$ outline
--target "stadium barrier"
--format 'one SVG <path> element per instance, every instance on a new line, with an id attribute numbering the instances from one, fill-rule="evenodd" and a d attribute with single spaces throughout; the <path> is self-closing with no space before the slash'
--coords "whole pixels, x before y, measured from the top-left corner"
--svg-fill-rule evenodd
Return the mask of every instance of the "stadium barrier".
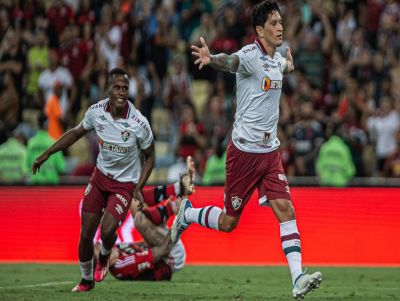
<path id="1" fill-rule="evenodd" d="M 293 187 L 291 193 L 298 218 L 298 226 L 301 234 L 304 265 L 330 265 L 385 266 L 400 266 L 400 188 L 327 188 Z M 76 263 L 80 225 L 79 208 L 85 187 L 0 187 L 0 224 L 2 236 L 0 251 L 0 262 L 55 262 Z M 259 208 L 257 192 L 255 193 L 246 208 L 237 229 L 231 233 L 221 233 L 193 225 L 182 235 L 186 247 L 188 264 L 239 265 L 278 265 L 285 264 L 285 258 L 280 245 L 279 226 L 270 208 Z M 195 207 L 203 206 L 207 204 L 221 206 L 223 198 L 223 187 L 196 187 L 196 193 L 191 198 Z M 118 232 L 120 241 L 139 240 L 140 236 L 134 228 L 132 219 L 129 215 Z"/>

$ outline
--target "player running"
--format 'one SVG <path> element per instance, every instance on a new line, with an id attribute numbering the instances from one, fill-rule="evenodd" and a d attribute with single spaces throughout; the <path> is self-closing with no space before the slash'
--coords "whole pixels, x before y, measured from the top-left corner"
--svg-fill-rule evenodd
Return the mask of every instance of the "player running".
<path id="1" fill-rule="evenodd" d="M 271 207 L 280 224 L 281 243 L 290 268 L 293 286 L 292 294 L 295 299 L 300 299 L 311 290 L 318 288 L 322 279 L 322 275 L 319 271 L 310 275 L 302 271 L 301 244 L 288 184 L 278 150 L 280 143 L 277 136 L 277 126 L 279 118 L 279 107 L 283 75 L 294 70 L 293 61 L 289 46 L 286 50 L 286 59 L 275 49 L 282 44 L 283 30 L 281 14 L 278 3 L 273 0 L 266 0 L 256 5 L 252 14 L 252 25 L 257 35 L 256 41 L 231 55 L 223 54 L 211 55 L 204 38 L 200 37 L 201 47 L 192 45 L 192 53 L 196 58 L 195 62 L 201 70 L 207 64 L 218 70 L 227 71 L 236 73 L 237 95 L 237 106 L 233 128 L 232 137 L 227 150 L 224 210 L 213 206 L 194 208 L 189 200 L 183 200 L 170 232 L 172 240 L 177 241 L 185 229 L 192 223 L 197 223 L 203 226 L 226 232 L 234 230 L 247 203 L 256 188 L 259 194 L 259 202 L 261 206 L 267 205 Z"/>
<path id="2" fill-rule="evenodd" d="M 82 274 L 82 280 L 74 287 L 73 291 L 87 291 L 93 289 L 94 281 L 101 282 L 107 274 L 111 250 L 117 238 L 116 231 L 124 219 L 130 207 L 133 198 L 138 201 L 141 207 L 143 200 L 141 192 L 154 166 L 155 156 L 153 135 L 147 119 L 128 101 L 129 79 L 127 73 L 119 68 L 114 68 L 108 74 L 108 91 L 109 97 L 89 107 L 82 122 L 74 128 L 68 131 L 40 156 L 36 159 L 32 167 L 33 174 L 39 171 L 40 167 L 52 154 L 67 148 L 90 131 L 95 130 L 98 137 L 100 150 L 97 160 L 96 167 L 84 194 L 81 213 L 81 228 L 79 246 L 79 263 Z M 93 238 L 100 223 L 101 227 L 101 241 L 100 253 L 93 276 Z M 140 159 L 143 158 L 143 165 Z"/>

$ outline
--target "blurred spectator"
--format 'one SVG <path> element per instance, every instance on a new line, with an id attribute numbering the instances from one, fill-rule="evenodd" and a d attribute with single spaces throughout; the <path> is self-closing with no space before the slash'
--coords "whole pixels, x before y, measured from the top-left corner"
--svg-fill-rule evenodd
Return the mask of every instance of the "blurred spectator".
<path id="1" fill-rule="evenodd" d="M 43 91 L 44 95 L 44 105 L 48 102 L 51 96 L 54 92 L 55 83 L 58 82 L 62 87 L 62 93 L 60 97 L 61 103 L 62 116 L 65 121 L 68 117 L 72 117 L 70 114 L 73 101 L 75 97 L 76 89 L 73 80 L 72 76 L 68 69 L 64 67 L 59 65 L 59 58 L 57 53 L 54 49 L 49 52 L 49 67 L 42 71 L 39 78 L 39 88 Z"/>
<path id="2" fill-rule="evenodd" d="M 380 106 L 379 110 L 376 110 L 372 116 L 368 117 L 366 126 L 372 138 L 375 143 L 375 148 L 377 160 L 377 168 L 379 176 L 383 176 L 383 170 L 385 162 L 389 157 L 389 156 L 395 152 L 397 144 L 396 135 L 400 128 L 400 120 L 399 113 L 393 109 L 393 104 L 391 99 L 387 98 L 383 98 L 380 102 Z"/>
<path id="3" fill-rule="evenodd" d="M 60 98 L 62 94 L 62 90 L 63 86 L 60 82 L 56 81 L 53 89 L 53 93 L 50 97 L 45 106 L 44 112 L 47 117 L 48 121 L 48 133 L 55 141 L 59 138 L 64 134 L 63 115 L 61 105 Z"/>
<path id="4" fill-rule="evenodd" d="M 182 108 L 183 103 L 190 100 L 191 83 L 189 74 L 187 72 L 187 65 L 184 55 L 178 54 L 172 59 L 169 70 L 169 73 L 165 79 L 164 86 L 163 96 L 164 104 L 166 108 L 170 109 L 175 117 L 179 116 Z"/>
<path id="5" fill-rule="evenodd" d="M 34 43 L 33 47 L 29 48 L 27 55 L 27 66 L 28 70 L 27 79 L 27 86 L 26 91 L 28 98 L 28 107 L 40 107 L 41 105 L 38 94 L 39 90 L 38 82 L 40 74 L 44 69 L 48 68 L 49 64 L 49 51 L 47 37 L 45 32 L 39 31 L 34 39 Z"/>
<path id="6" fill-rule="evenodd" d="M 384 175 L 390 177 L 395 177 L 400 178 L 400 130 L 397 131 L 396 140 L 396 148 L 395 150 L 387 159 L 384 166 Z"/>
<path id="7" fill-rule="evenodd" d="M 324 135 L 322 126 L 319 121 L 315 119 L 315 113 L 311 101 L 302 102 L 299 107 L 301 119 L 294 124 L 292 137 L 293 139 L 293 148 L 295 161 L 296 175 L 300 176 L 315 175 L 315 160 L 320 147 L 324 140 Z"/>
<path id="8" fill-rule="evenodd" d="M 74 13 L 72 8 L 67 3 L 62 0 L 50 0 L 50 5 L 47 10 L 46 15 L 47 19 L 49 23 L 49 30 L 48 35 L 49 33 L 50 48 L 59 48 L 59 37 L 63 32 L 66 26 L 72 21 L 74 17 Z"/>
<path id="9" fill-rule="evenodd" d="M 192 31 L 200 25 L 200 20 L 203 13 L 212 13 L 213 8 L 211 0 L 182 0 L 181 20 L 181 24 L 182 36 L 186 41 L 190 36 Z"/>
<path id="10" fill-rule="evenodd" d="M 226 154 L 224 142 L 224 136 L 214 140 L 213 152 L 206 162 L 204 174 L 202 180 L 202 184 L 207 185 L 223 185 L 225 182 L 226 169 L 225 168 L 226 158 Z"/>
<path id="11" fill-rule="evenodd" d="M 19 120 L 18 119 L 19 107 L 20 109 L 18 95 L 13 78 L 10 71 L 6 71 L 0 79 L 0 118 L 4 124 L 5 127 L 10 130 L 15 128 L 17 125 Z"/>
<path id="12" fill-rule="evenodd" d="M 59 174 L 65 172 L 65 164 L 64 157 L 62 152 L 57 152 L 46 161 L 41 167 L 39 172 L 34 175 L 30 173 L 29 176 L 29 183 L 35 185 L 55 185 L 59 183 Z M 27 149 L 27 156 L 25 164 L 27 169 L 31 169 L 35 159 L 45 151 L 49 147 L 54 143 L 54 139 L 50 137 L 46 129 L 47 127 L 47 121 L 44 115 L 41 114 L 38 121 L 40 129 L 38 131 L 35 136 L 28 140 Z"/>
<path id="13" fill-rule="evenodd" d="M 27 173 L 28 169 L 25 164 L 26 160 L 27 152 L 26 146 L 21 141 L 20 136 L 22 135 L 17 130 L 12 133 L 8 132 L 8 137 L 7 141 L 0 145 L 0 183 L 7 183 L 24 182 L 25 177 Z"/>
<path id="14" fill-rule="evenodd" d="M 118 66 L 119 64 L 121 53 L 120 51 L 122 38 L 122 33 L 121 29 L 119 25 L 113 23 L 114 19 L 113 12 L 109 4 L 106 4 L 102 7 L 101 12 L 100 21 L 96 28 L 95 39 L 99 51 L 106 61 L 107 62 L 108 70 L 110 70 Z"/>
<path id="15" fill-rule="evenodd" d="M 206 140 L 207 143 L 205 147 L 210 148 L 217 143 L 213 140 L 218 140 L 219 137 L 223 137 L 226 135 L 227 127 L 227 123 L 224 115 L 223 106 L 223 99 L 218 95 L 211 95 L 205 105 L 205 107 L 203 110 L 203 116 L 202 120 L 204 124 Z"/>
<path id="16" fill-rule="evenodd" d="M 327 135 L 329 137 L 327 141 L 322 144 L 318 156 L 316 163 L 316 167 L 317 173 L 320 178 L 320 184 L 324 186 L 347 186 L 348 183 L 355 174 L 355 168 L 349 148 L 340 136 L 340 129 L 337 125 L 335 129 L 327 129 L 334 132 Z"/>
<path id="17" fill-rule="evenodd" d="M 188 101 L 184 103 L 182 108 L 181 119 L 179 127 L 177 150 L 178 157 L 184 159 L 188 156 L 192 157 L 197 165 L 199 165 L 199 170 L 204 171 L 204 166 L 201 164 L 204 164 L 204 148 L 206 142 L 204 132 L 204 127 L 203 123 L 199 122 L 197 118 L 195 109 L 194 104 Z"/>
<path id="18" fill-rule="evenodd" d="M 216 36 L 216 32 L 215 23 L 212 14 L 206 12 L 207 13 L 202 13 L 200 26 L 194 29 L 191 34 L 189 38 L 189 43 L 197 45 L 199 42 L 200 37 L 204 37 L 207 42 L 211 43 L 213 43 L 212 42 Z"/>

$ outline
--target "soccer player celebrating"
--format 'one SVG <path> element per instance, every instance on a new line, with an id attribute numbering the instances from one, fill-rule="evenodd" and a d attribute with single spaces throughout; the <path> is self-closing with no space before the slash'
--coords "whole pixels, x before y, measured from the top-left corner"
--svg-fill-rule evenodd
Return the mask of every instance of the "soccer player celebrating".
<path id="1" fill-rule="evenodd" d="M 283 74 L 292 72 L 294 68 L 292 56 L 289 47 L 286 48 L 286 59 L 275 49 L 282 44 L 283 25 L 278 2 L 271 0 L 266 0 L 255 6 L 252 15 L 252 23 L 257 35 L 256 41 L 231 55 L 223 54 L 211 55 L 204 38 L 200 37 L 201 47 L 191 45 L 192 53 L 196 58 L 195 62 L 201 70 L 207 64 L 218 70 L 227 71 L 236 73 L 237 92 L 237 107 L 233 127 L 232 138 L 227 149 L 224 210 L 213 206 L 194 208 L 189 200 L 183 200 L 171 230 L 171 239 L 176 242 L 190 223 L 197 223 L 203 226 L 226 232 L 234 230 L 247 203 L 257 187 L 260 205 L 269 205 L 280 223 L 280 231 L 282 247 L 287 259 L 291 273 L 293 285 L 292 297 L 299 299 L 313 289 L 319 287 L 322 277 L 320 271 L 310 275 L 302 272 L 300 237 L 297 227 L 294 209 L 291 200 L 289 188 L 282 164 L 278 148 L 280 143 L 277 137 L 277 127 L 279 116 L 279 106 Z"/>
<path id="2" fill-rule="evenodd" d="M 118 67 L 110 71 L 108 77 L 108 91 L 109 97 L 89 107 L 82 122 L 74 128 L 69 130 L 41 155 L 34 162 L 32 169 L 33 174 L 39 171 L 41 165 L 53 154 L 70 146 L 90 131 L 95 130 L 98 137 L 100 150 L 94 172 L 86 189 L 82 205 L 81 220 L 81 228 L 79 246 L 79 262 L 82 275 L 82 280 L 71 290 L 77 292 L 88 291 L 94 288 L 94 281 L 101 282 L 108 272 L 110 254 L 117 238 L 116 231 L 124 219 L 129 209 L 133 198 L 139 202 L 139 207 L 142 207 L 143 197 L 141 192 L 154 166 L 155 156 L 153 137 L 151 129 L 147 120 L 128 100 L 129 80 L 126 72 Z M 100 223 L 102 243 L 99 256 L 93 273 L 93 238 Z M 143 164 L 140 163 L 143 156 Z"/>

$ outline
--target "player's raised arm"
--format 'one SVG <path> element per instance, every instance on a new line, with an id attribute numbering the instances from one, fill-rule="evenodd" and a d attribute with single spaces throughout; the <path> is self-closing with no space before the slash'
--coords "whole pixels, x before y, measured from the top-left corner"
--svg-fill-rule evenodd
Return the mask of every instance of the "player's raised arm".
<path id="1" fill-rule="evenodd" d="M 50 147 L 41 155 L 35 160 L 32 166 L 32 173 L 35 174 L 40 170 L 40 166 L 53 154 L 59 151 L 67 148 L 89 132 L 89 131 L 84 128 L 81 122 L 79 125 L 69 130 L 62 136 Z"/>
<path id="2" fill-rule="evenodd" d="M 197 58 L 194 63 L 199 66 L 200 71 L 205 65 L 209 65 L 218 70 L 232 72 L 236 72 L 238 68 L 239 64 L 239 58 L 235 55 L 229 55 L 222 53 L 214 55 L 210 54 L 209 49 L 203 37 L 200 37 L 201 46 L 199 47 L 195 45 L 190 46 L 192 50 L 192 54 Z"/>

